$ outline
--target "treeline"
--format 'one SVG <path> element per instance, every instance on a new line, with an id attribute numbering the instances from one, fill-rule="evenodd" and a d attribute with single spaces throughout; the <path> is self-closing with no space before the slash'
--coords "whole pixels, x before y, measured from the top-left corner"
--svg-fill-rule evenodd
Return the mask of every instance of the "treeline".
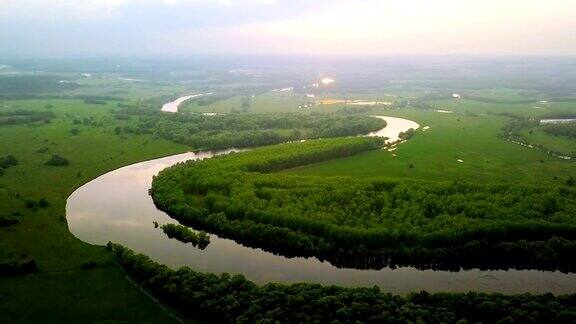
<path id="1" fill-rule="evenodd" d="M 210 242 L 210 238 L 205 231 L 201 231 L 197 233 L 188 228 L 188 227 L 177 224 L 165 224 L 160 227 L 166 235 L 170 238 L 174 238 L 182 242 L 187 243 L 192 243 L 193 247 L 198 247 L 203 250 L 208 246 Z"/>
<path id="2" fill-rule="evenodd" d="M 420 181 L 334 177 L 312 177 L 270 172 L 345 156 L 380 147 L 382 140 L 363 138 L 345 138 L 278 145 L 201 161 L 192 161 L 166 169 L 154 178 L 151 193 L 157 206 L 185 224 L 288 256 L 316 256 L 342 266 L 373 268 L 398 264 L 409 264 L 426 268 L 487 267 L 491 268 L 522 267 L 550 269 L 576 270 L 576 261 L 569 256 L 576 253 L 576 191 L 567 187 L 538 187 L 514 185 L 480 185 L 458 182 L 441 183 Z"/>
<path id="3" fill-rule="evenodd" d="M 0 78 L 0 95 L 8 94 L 11 95 L 22 95 L 42 93 L 44 94 L 55 93 L 67 90 L 72 90 L 78 88 L 80 85 L 76 83 L 61 83 L 59 77 L 53 76 L 4 76 Z"/>
<path id="4" fill-rule="evenodd" d="M 576 123 L 571 123 L 569 124 L 562 124 L 546 125 L 542 127 L 543 131 L 547 133 L 548 135 L 559 136 L 563 136 L 568 137 L 572 139 L 576 139 Z"/>
<path id="5" fill-rule="evenodd" d="M 41 111 L 19 110 L 9 111 L 0 112 L 0 126 L 23 124 L 35 122 L 43 122 L 48 123 L 55 117 L 54 113 L 47 111 Z"/>
<path id="6" fill-rule="evenodd" d="M 118 261 L 137 282 L 165 302 L 191 317 L 212 322 L 261 323 L 283 322 L 288 323 L 408 323 L 527 323 L 567 323 L 576 321 L 576 296 L 532 295 L 528 294 L 507 296 L 499 294 L 465 293 L 444 293 L 430 294 L 424 291 L 403 297 L 381 292 L 378 287 L 368 288 L 347 288 L 306 283 L 287 285 L 271 283 L 259 287 L 241 275 L 199 273 L 187 267 L 174 270 L 150 260 L 146 255 L 138 254 L 118 244 L 108 243 L 107 248 L 112 251 Z"/>
<path id="7" fill-rule="evenodd" d="M 155 134 L 160 137 L 199 149 L 223 149 L 233 147 L 251 147 L 271 145 L 291 141 L 297 141 L 305 139 L 328 138 L 365 134 L 386 127 L 385 121 L 370 116 L 347 114 L 326 114 L 314 115 L 292 114 L 231 114 L 210 116 L 194 113 L 167 114 L 119 103 L 119 109 L 114 111 L 114 118 L 131 123 L 123 127 L 117 126 L 114 131 L 117 135 L 128 134 Z"/>

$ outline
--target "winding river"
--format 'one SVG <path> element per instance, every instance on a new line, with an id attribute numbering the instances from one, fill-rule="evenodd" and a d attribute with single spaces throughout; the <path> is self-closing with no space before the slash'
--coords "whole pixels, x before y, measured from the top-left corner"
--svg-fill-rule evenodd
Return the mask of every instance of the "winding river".
<path id="1" fill-rule="evenodd" d="M 418 270 L 411 267 L 387 268 L 380 270 L 341 269 L 315 258 L 288 258 L 261 250 L 242 246 L 234 241 L 211 234 L 211 244 L 204 250 L 170 239 L 160 229 L 153 226 L 154 220 L 160 224 L 177 222 L 157 209 L 148 193 L 154 175 L 163 169 L 176 163 L 192 159 L 203 159 L 233 151 L 227 150 L 180 154 L 134 164 L 107 173 L 87 183 L 75 191 L 67 200 L 67 217 L 70 230 L 78 238 L 89 243 L 103 245 L 110 241 L 120 243 L 157 261 L 173 267 L 188 266 L 199 271 L 219 273 L 240 273 L 257 283 L 276 282 L 290 283 L 297 282 L 310 282 L 348 286 L 378 286 L 389 292 L 403 294 L 413 291 L 426 290 L 432 292 L 444 291 L 459 292 L 475 291 L 513 293 L 573 293 L 576 289 L 576 275 L 558 272 L 531 270 L 470 270 L 455 272 L 431 270 Z M 377 116 L 387 121 L 387 128 L 371 134 L 378 136 L 386 136 L 391 139 L 410 128 L 418 128 L 419 124 L 400 118 Z"/>

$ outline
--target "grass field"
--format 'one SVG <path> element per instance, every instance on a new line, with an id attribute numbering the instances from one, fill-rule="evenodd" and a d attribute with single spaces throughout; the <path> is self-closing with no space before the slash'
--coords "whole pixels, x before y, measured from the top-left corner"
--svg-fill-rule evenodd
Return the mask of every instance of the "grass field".
<path id="1" fill-rule="evenodd" d="M 486 115 L 486 112 L 492 112 L 496 108 L 491 104 L 483 108 L 485 113 L 475 115 L 469 114 L 478 111 L 477 107 L 485 105 L 475 103 L 465 106 L 460 101 L 453 104 L 444 103 L 438 107 L 451 108 L 455 113 L 442 113 L 418 110 L 405 110 L 384 112 L 387 115 L 408 118 L 417 122 L 422 126 L 413 138 L 407 142 L 398 146 L 397 150 L 390 152 L 384 150 L 369 152 L 354 156 L 293 169 L 286 172 L 310 175 L 343 175 L 365 177 L 387 176 L 444 181 L 455 180 L 478 182 L 552 184 L 558 184 L 569 175 L 576 174 L 576 164 L 550 157 L 542 152 L 505 141 L 497 136 L 507 120 L 505 116 Z M 521 111 L 521 107 L 505 107 L 501 110 L 516 110 Z M 430 126 L 428 130 L 423 130 L 423 126 Z"/>
<path id="2" fill-rule="evenodd" d="M 50 124 L 0 126 L 0 156 L 11 154 L 18 159 L 19 164 L 6 170 L 0 177 L 0 215 L 18 211 L 23 214 L 21 223 L 0 229 L 0 260 L 31 258 L 38 262 L 39 272 L 32 274 L 0 278 L 0 323 L 31 322 L 170 322 L 174 319 L 127 279 L 122 269 L 115 264 L 103 247 L 89 245 L 75 238 L 69 231 L 64 217 L 66 200 L 72 191 L 85 182 L 109 170 L 144 159 L 186 151 L 187 147 L 142 135 L 125 137 L 114 136 L 111 117 L 106 113 L 112 106 L 87 105 L 80 101 L 63 100 L 2 102 L 14 109 L 44 109 L 45 104 L 51 104 L 56 117 Z M 72 125 L 73 118 L 91 116 L 105 123 L 102 127 Z M 45 198 L 51 203 L 50 207 L 34 210 L 24 207 L 25 200 Z M 70 165 L 58 167 L 43 165 L 52 154 L 58 154 L 70 160 Z M 98 265 L 95 269 L 81 269 L 82 263 L 96 261 Z M 79 135 L 69 134 L 71 128 L 79 128 Z M 38 153 L 37 149 L 48 147 L 47 153 Z"/>
<path id="3" fill-rule="evenodd" d="M 576 155 L 576 141 L 567 137 L 561 136 L 553 136 L 546 133 L 539 127 L 534 127 L 528 128 L 522 130 L 521 134 L 525 137 L 528 143 L 539 145 L 542 145 L 548 149 L 565 153 L 570 154 Z"/>
<path id="4" fill-rule="evenodd" d="M 291 91 L 287 92 L 272 92 L 270 91 L 250 97 L 250 105 L 248 109 L 248 113 L 329 113 L 334 112 L 345 107 L 345 104 L 315 105 L 305 109 L 298 106 L 313 103 L 315 99 L 306 98 L 304 94 L 295 93 Z M 227 99 L 217 101 L 209 105 L 203 106 L 199 106 L 193 101 L 183 105 L 183 111 L 202 112 L 230 113 L 234 110 L 240 112 L 242 105 L 242 100 L 247 97 L 238 95 Z M 328 99 L 341 98 L 349 98 L 365 100 L 377 100 L 388 101 L 392 98 L 386 95 L 352 94 L 348 94 L 345 96 L 333 94 L 324 94 L 318 98 Z M 349 110 L 355 107 L 348 106 Z"/>

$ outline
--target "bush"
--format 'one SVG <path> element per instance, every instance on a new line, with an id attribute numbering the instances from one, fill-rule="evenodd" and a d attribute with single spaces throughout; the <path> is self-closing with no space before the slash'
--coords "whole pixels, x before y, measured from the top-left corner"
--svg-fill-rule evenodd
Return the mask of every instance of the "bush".
<path id="1" fill-rule="evenodd" d="M 52 155 L 52 157 L 45 163 L 46 165 L 57 166 L 66 166 L 70 164 L 69 160 L 61 156 L 57 155 Z"/>
<path id="2" fill-rule="evenodd" d="M 91 260 L 91 261 L 84 262 L 81 266 L 82 269 L 92 269 L 97 267 L 98 263 L 95 261 Z"/>
<path id="3" fill-rule="evenodd" d="M 49 207 L 51 205 L 47 199 L 45 198 L 41 198 L 38 202 L 38 206 L 41 207 Z"/>
<path id="4" fill-rule="evenodd" d="M 572 176 L 570 176 L 566 181 L 566 185 L 571 186 L 572 186 L 576 185 L 576 181 L 574 177 Z"/>
<path id="5" fill-rule="evenodd" d="M 33 260 L 21 260 L 17 261 L 0 261 L 0 275 L 15 275 L 31 273 L 37 271 L 37 263 Z"/>
<path id="6" fill-rule="evenodd" d="M 5 169 L 9 168 L 9 167 L 17 165 L 18 163 L 17 159 L 12 155 L 8 155 L 6 156 L 0 157 L 0 167 L 4 168 Z"/>
<path id="7" fill-rule="evenodd" d="M 29 198 L 25 200 L 25 207 L 31 209 L 36 208 L 38 207 L 38 203 L 34 200 Z"/>
<path id="8" fill-rule="evenodd" d="M 0 216 L 0 226 L 4 227 L 7 226 L 13 225 L 21 222 L 20 217 L 13 215 L 2 215 L 4 216 Z"/>

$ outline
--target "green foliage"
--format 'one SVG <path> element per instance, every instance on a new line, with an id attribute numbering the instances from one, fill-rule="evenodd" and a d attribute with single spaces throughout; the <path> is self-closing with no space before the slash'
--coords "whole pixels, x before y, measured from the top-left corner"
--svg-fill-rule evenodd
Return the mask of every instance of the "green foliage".
<path id="1" fill-rule="evenodd" d="M 532 295 L 528 294 L 508 296 L 497 294 L 470 293 L 464 294 L 445 293 L 433 294 L 422 292 L 403 297 L 382 292 L 377 288 L 346 288 L 305 283 L 288 285 L 273 284 L 258 286 L 241 275 L 220 275 L 200 273 L 185 267 L 174 270 L 153 261 L 144 255 L 138 254 L 118 244 L 108 243 L 107 247 L 114 253 L 118 261 L 135 280 L 163 300 L 189 315 L 200 316 L 210 322 L 269 323 L 277 322 L 296 323 L 360 322 L 379 323 L 428 323 L 481 322 L 485 323 L 506 322 L 530 322 L 543 323 L 570 322 L 576 320 L 576 296 Z"/>
<path id="2" fill-rule="evenodd" d="M 567 124 L 556 124 L 546 125 L 541 128 L 547 133 L 547 134 L 555 136 L 563 136 L 568 137 L 572 139 L 576 139 L 576 123 L 571 123 Z"/>
<path id="3" fill-rule="evenodd" d="M 1 215 L 0 218 L 0 227 L 5 227 L 16 224 L 20 223 L 21 220 L 20 215 L 17 214 L 17 213 L 13 213 L 9 215 Z"/>
<path id="4" fill-rule="evenodd" d="M 56 166 L 66 166 L 70 164 L 69 160 L 61 156 L 57 155 L 52 155 L 52 156 L 46 163 L 45 161 L 45 165 Z"/>
<path id="5" fill-rule="evenodd" d="M 107 102 L 103 100 L 93 99 L 85 99 L 84 102 L 85 104 L 98 105 L 107 105 Z"/>
<path id="6" fill-rule="evenodd" d="M 98 265 L 99 264 L 95 261 L 91 260 L 92 261 L 89 261 L 82 263 L 81 268 L 84 269 L 93 269 L 97 267 Z"/>
<path id="7" fill-rule="evenodd" d="M 52 93 L 67 90 L 77 89 L 80 86 L 76 83 L 62 83 L 58 81 L 62 80 L 56 76 L 0 76 L 0 95 L 28 95 L 34 93 Z"/>
<path id="8" fill-rule="evenodd" d="M 263 146 L 304 139 L 327 138 L 365 134 L 385 127 L 386 123 L 382 120 L 368 116 L 341 114 L 308 115 L 296 114 L 232 114 L 209 116 L 198 114 L 163 114 L 147 109 L 141 109 L 124 105 L 123 108 L 115 112 L 115 119 L 128 121 L 133 116 L 138 116 L 137 123 L 125 128 L 115 127 L 115 134 L 156 134 L 160 137 L 196 148 L 209 149 L 223 149 L 233 147 L 248 147 Z"/>
<path id="9" fill-rule="evenodd" d="M 18 275 L 31 273 L 37 271 L 38 267 L 36 261 L 28 259 L 27 260 L 7 261 L 0 261 L 0 276 L 13 275 Z"/>
<path id="10" fill-rule="evenodd" d="M 43 208 L 48 207 L 51 205 L 49 201 L 45 198 L 41 198 L 38 202 L 38 206 Z"/>
<path id="11" fill-rule="evenodd" d="M 278 145 L 203 161 L 192 161 L 164 170 L 154 179 L 151 192 L 157 206 L 184 222 L 250 244 L 289 254 L 323 256 L 337 263 L 346 262 L 346 255 L 369 259 L 383 259 L 372 266 L 380 267 L 389 261 L 384 256 L 391 256 L 413 263 L 432 260 L 460 264 L 519 264 L 543 267 L 551 263 L 560 268 L 576 266 L 566 256 L 576 251 L 576 192 L 565 188 L 536 187 L 515 185 L 480 185 L 458 182 L 439 183 L 419 181 L 406 181 L 371 178 L 325 177 L 299 176 L 271 172 L 354 154 L 380 147 L 377 138 L 345 138 Z M 555 253 L 546 253 L 551 248 Z"/>
<path id="12" fill-rule="evenodd" d="M 42 121 L 46 122 L 47 120 L 48 122 L 54 117 L 54 113 L 45 111 L 38 111 L 18 110 L 13 111 L 6 111 L 0 112 L 0 126 L 11 125 L 24 124 Z"/>
<path id="13" fill-rule="evenodd" d="M 6 169 L 12 166 L 16 166 L 18 163 L 17 159 L 12 155 L 8 155 L 0 157 L 0 168 Z"/>

